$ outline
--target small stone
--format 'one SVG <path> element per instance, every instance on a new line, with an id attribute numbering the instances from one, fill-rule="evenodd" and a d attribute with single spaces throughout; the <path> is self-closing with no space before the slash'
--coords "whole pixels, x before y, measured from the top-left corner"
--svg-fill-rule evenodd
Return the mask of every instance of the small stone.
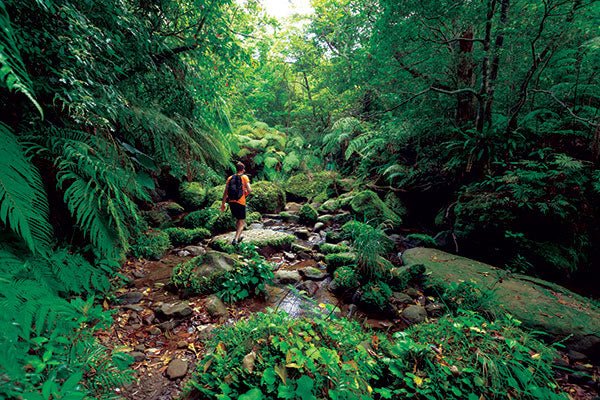
<path id="1" fill-rule="evenodd" d="M 567 356 L 571 362 L 579 362 L 587 360 L 587 356 L 585 354 L 572 350 L 570 350 L 567 352 Z"/>
<path id="2" fill-rule="evenodd" d="M 191 255 L 191 253 L 189 251 L 185 250 L 181 250 L 177 252 L 177 255 L 180 257 L 187 257 Z"/>
<path id="3" fill-rule="evenodd" d="M 286 252 L 284 251 L 283 253 L 286 259 L 287 258 L 289 260 L 296 260 L 297 256 L 295 253 L 290 252 Z"/>
<path id="4" fill-rule="evenodd" d="M 353 219 L 352 214 L 349 212 L 345 212 L 336 215 L 333 217 L 333 221 L 338 223 L 342 224 L 349 221 Z"/>
<path id="5" fill-rule="evenodd" d="M 162 332 L 158 326 L 153 326 L 155 327 L 151 327 L 148 332 L 152 335 L 158 335 L 162 333 Z"/>
<path id="6" fill-rule="evenodd" d="M 172 380 L 180 378 L 185 376 L 187 372 L 188 366 L 188 362 L 180 359 L 173 359 L 169 364 L 167 368 L 166 374 L 168 378 Z"/>
<path id="7" fill-rule="evenodd" d="M 127 305 L 139 303 L 143 297 L 143 293 L 137 292 L 128 292 L 118 297 L 117 298 L 118 303 L 123 305 Z"/>
<path id="8" fill-rule="evenodd" d="M 440 317 L 442 316 L 444 311 L 443 306 L 437 303 L 430 303 L 425 306 L 426 310 L 430 317 Z"/>
<path id="9" fill-rule="evenodd" d="M 180 349 L 184 349 L 188 347 L 188 343 L 186 341 L 182 340 L 178 342 L 177 343 L 177 348 Z"/>
<path id="10" fill-rule="evenodd" d="M 319 285 L 315 282 L 311 280 L 307 281 L 305 281 L 299 286 L 299 290 L 304 290 L 307 294 L 309 296 L 314 296 L 319 289 Z"/>
<path id="11" fill-rule="evenodd" d="M 285 211 L 287 211 L 291 213 L 297 213 L 301 209 L 302 205 L 298 203 L 294 202 L 288 202 L 285 207 Z"/>
<path id="12" fill-rule="evenodd" d="M 248 226 L 248 230 L 263 229 L 264 229 L 264 224 L 260 223 L 253 223 Z"/>
<path id="13" fill-rule="evenodd" d="M 200 246 L 199 246 L 189 245 L 191 246 L 186 246 L 183 250 L 187 251 L 193 256 L 199 256 L 204 255 L 206 254 L 206 250 L 204 247 Z"/>
<path id="14" fill-rule="evenodd" d="M 275 272 L 274 281 L 280 284 L 294 284 L 300 281 L 301 277 L 298 271 L 283 270 L 279 270 Z"/>
<path id="15" fill-rule="evenodd" d="M 165 331 L 172 331 L 179 323 L 180 322 L 175 320 L 171 320 L 169 321 L 163 322 L 159 324 L 158 323 L 158 327 L 164 332 Z"/>
<path id="16" fill-rule="evenodd" d="M 320 216 L 317 218 L 317 221 L 325 224 L 331 222 L 333 219 L 333 215 L 329 214 L 325 214 Z"/>
<path id="17" fill-rule="evenodd" d="M 308 239 L 310 234 L 309 230 L 304 228 L 302 229 L 295 230 L 294 233 L 298 238 L 303 239 Z"/>
<path id="18" fill-rule="evenodd" d="M 300 270 L 299 269 L 300 276 L 301 275 L 306 279 L 319 281 L 324 279 L 327 275 L 327 273 L 326 272 L 314 267 L 306 267 Z"/>
<path id="19" fill-rule="evenodd" d="M 316 222 L 313 228 L 314 233 L 315 232 L 318 232 L 324 228 L 325 227 L 325 223 L 321 222 Z"/>
<path id="20" fill-rule="evenodd" d="M 145 360 L 146 356 L 143 352 L 138 351 L 135 351 L 128 353 L 134 360 L 134 362 L 140 362 L 144 360 Z"/>
<path id="21" fill-rule="evenodd" d="M 211 317 L 220 319 L 228 317 L 228 311 L 226 307 L 222 301 L 215 295 L 211 295 L 206 298 L 205 307 L 207 311 Z"/>
<path id="22" fill-rule="evenodd" d="M 423 322 L 427 317 L 427 313 L 426 309 L 422 306 L 418 305 L 410 305 L 402 311 L 401 316 L 405 319 L 412 324 L 417 324 Z"/>
<path id="23" fill-rule="evenodd" d="M 141 352 L 145 351 L 145 345 L 141 344 L 139 344 L 134 347 L 135 352 L 136 351 Z"/>
<path id="24" fill-rule="evenodd" d="M 404 290 L 404 293 L 415 299 L 419 297 L 420 295 L 419 291 L 417 289 L 413 288 L 406 288 L 408 289 Z"/>
<path id="25" fill-rule="evenodd" d="M 165 303 L 163 304 L 155 310 L 158 315 L 164 318 L 184 318 L 190 316 L 193 312 L 193 311 L 187 302 L 179 302 L 177 303 Z"/>
<path id="26" fill-rule="evenodd" d="M 298 252 L 302 251 L 307 252 L 311 252 L 311 248 L 296 243 L 292 243 L 291 246 L 291 250 L 294 251 Z"/>
<path id="27" fill-rule="evenodd" d="M 134 305 L 127 305 L 123 306 L 123 309 L 128 309 L 137 312 L 141 312 L 145 309 L 142 306 L 133 304 Z"/>
<path id="28" fill-rule="evenodd" d="M 408 294 L 401 292 L 394 292 L 392 297 L 392 301 L 399 304 L 413 304 L 414 302 L 412 298 Z"/>
<path id="29" fill-rule="evenodd" d="M 213 332 L 215 328 L 215 325 L 211 324 L 205 324 L 207 325 L 202 325 L 195 327 L 198 332 L 198 339 L 202 341 L 206 341 L 210 339 L 214 336 Z"/>

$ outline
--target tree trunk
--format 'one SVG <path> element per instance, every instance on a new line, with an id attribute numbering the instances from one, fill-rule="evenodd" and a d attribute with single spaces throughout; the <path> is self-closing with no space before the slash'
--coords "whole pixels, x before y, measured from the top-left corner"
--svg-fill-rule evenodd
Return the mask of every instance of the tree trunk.
<path id="1" fill-rule="evenodd" d="M 461 34 L 461 40 L 459 40 L 459 61 L 457 73 L 458 76 L 459 88 L 472 87 L 474 79 L 474 66 L 472 54 L 474 42 L 473 41 L 474 33 L 471 25 L 466 31 Z M 457 104 L 456 121 L 459 126 L 474 120 L 475 116 L 475 111 L 473 103 L 474 97 L 473 93 L 462 92 L 457 95 Z"/>

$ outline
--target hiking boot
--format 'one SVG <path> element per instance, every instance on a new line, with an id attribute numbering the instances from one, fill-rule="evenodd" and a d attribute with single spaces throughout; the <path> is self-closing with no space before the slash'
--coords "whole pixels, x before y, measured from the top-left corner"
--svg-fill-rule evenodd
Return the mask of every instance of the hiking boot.
<path id="1" fill-rule="evenodd" d="M 236 246 L 238 243 L 235 238 L 234 238 L 231 243 L 233 246 Z"/>
<path id="2" fill-rule="evenodd" d="M 239 245 L 243 240 L 244 239 L 241 235 L 240 237 L 237 242 L 238 242 Z"/>

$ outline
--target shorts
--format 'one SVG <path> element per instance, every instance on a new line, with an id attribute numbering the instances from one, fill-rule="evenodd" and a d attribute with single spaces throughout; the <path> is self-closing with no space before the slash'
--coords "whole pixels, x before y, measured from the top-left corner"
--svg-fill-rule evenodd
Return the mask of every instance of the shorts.
<path id="1" fill-rule="evenodd" d="M 246 206 L 238 203 L 232 202 L 229 203 L 232 215 L 238 220 L 245 220 L 246 218 Z"/>

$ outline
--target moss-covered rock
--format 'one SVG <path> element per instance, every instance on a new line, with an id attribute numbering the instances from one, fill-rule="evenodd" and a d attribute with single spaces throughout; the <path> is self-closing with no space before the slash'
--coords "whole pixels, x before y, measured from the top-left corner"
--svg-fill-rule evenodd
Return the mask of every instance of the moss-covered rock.
<path id="1" fill-rule="evenodd" d="M 341 253 L 345 253 L 350 252 L 351 248 L 348 246 L 344 244 L 338 244 L 324 243 L 319 246 L 319 248 L 320 252 L 326 255 L 329 254 Z"/>
<path id="2" fill-rule="evenodd" d="M 248 200 L 248 208 L 252 211 L 257 211 L 263 213 L 277 213 L 284 209 L 286 202 L 285 192 L 281 188 L 279 185 L 273 182 L 261 181 L 252 184 L 252 193 Z"/>
<path id="3" fill-rule="evenodd" d="M 209 230 L 201 227 L 197 228 L 190 229 L 178 227 L 174 227 L 165 229 L 164 232 L 167 233 L 172 244 L 176 246 L 181 246 L 185 245 L 198 243 L 198 242 L 211 236 L 211 234 Z"/>
<path id="4" fill-rule="evenodd" d="M 404 264 L 408 265 L 423 264 L 437 284 L 446 285 L 463 281 L 471 281 L 486 288 L 493 288 L 499 305 L 492 312 L 505 312 L 511 314 L 528 328 L 547 332 L 553 340 L 564 340 L 566 345 L 591 357 L 600 357 L 600 310 L 593 302 L 558 285 L 539 279 L 519 274 L 507 274 L 502 270 L 480 262 L 433 249 L 423 248 L 414 248 L 406 251 L 403 255 Z"/>
<path id="5" fill-rule="evenodd" d="M 171 282 L 175 287 L 189 295 L 196 294 L 205 294 L 214 293 L 220 289 L 228 273 L 232 271 L 241 261 L 236 255 L 232 255 L 215 251 L 209 251 L 203 256 L 195 257 L 183 263 L 179 264 L 174 268 L 171 278 Z"/>
<path id="6" fill-rule="evenodd" d="M 183 225 L 188 228 L 192 229 L 197 228 L 204 228 L 212 231 L 213 224 L 219 216 L 220 212 L 218 209 L 209 207 L 204 209 L 192 212 L 185 216 L 183 220 Z"/>
<path id="7" fill-rule="evenodd" d="M 350 205 L 351 211 L 359 221 L 361 220 L 372 225 L 378 225 L 382 223 L 391 225 L 395 227 L 399 226 L 402 221 L 401 217 L 389 208 L 373 191 L 367 190 L 356 193 L 352 198 L 351 196 Z"/>
<path id="8" fill-rule="evenodd" d="M 171 217 L 167 211 L 158 209 L 142 211 L 141 210 L 140 214 L 146 223 L 150 226 L 155 228 L 159 228 L 166 227 L 172 225 L 172 221 Z"/>
<path id="9" fill-rule="evenodd" d="M 245 231 L 242 235 L 244 243 L 251 244 L 259 248 L 269 247 L 274 248 L 288 248 L 295 239 L 294 235 L 267 229 L 253 229 Z M 227 251 L 233 250 L 231 243 L 235 235 L 235 231 L 214 237 L 211 243 L 211 246 L 217 249 Z"/>
<path id="10" fill-rule="evenodd" d="M 331 188 L 338 177 L 337 173 L 330 171 L 323 171 L 312 174 L 303 173 L 292 176 L 287 181 L 285 185 L 285 190 L 291 200 L 298 201 L 308 201 L 313 200 L 316 196 L 321 195 L 327 196 L 332 194 L 327 192 L 329 188 Z"/>
<path id="11" fill-rule="evenodd" d="M 381 312 L 385 311 L 389 309 L 389 301 L 393 294 L 391 288 L 384 281 L 372 281 L 361 287 L 362 294 L 360 298 L 360 303 L 365 309 Z"/>
<path id="12" fill-rule="evenodd" d="M 325 256 L 325 261 L 327 265 L 327 268 L 329 272 L 335 271 L 338 267 L 345 266 L 355 266 L 357 262 L 357 258 L 356 253 L 346 252 L 344 253 L 335 253 L 329 254 Z"/>
<path id="13" fill-rule="evenodd" d="M 317 220 L 318 216 L 317 210 L 315 208 L 308 204 L 304 204 L 300 209 L 298 214 L 299 220 L 302 224 L 310 225 L 314 224 Z"/>
<path id="14" fill-rule="evenodd" d="M 388 192 L 384 198 L 384 202 L 390 210 L 397 214 L 401 218 L 405 218 L 407 214 L 407 209 L 405 205 L 399 197 L 393 192 Z"/>
<path id="15" fill-rule="evenodd" d="M 279 213 L 279 216 L 283 221 L 288 222 L 298 222 L 299 220 L 299 216 L 290 212 L 286 211 L 283 211 Z"/>
<path id="16" fill-rule="evenodd" d="M 205 204 L 206 200 L 206 195 L 207 191 L 203 184 L 199 182 L 184 182 L 180 185 L 179 192 L 180 196 L 183 203 L 187 209 L 192 210 L 197 209 L 201 207 Z"/>
<path id="17" fill-rule="evenodd" d="M 135 257 L 156 260 L 164 256 L 171 247 L 171 243 L 168 234 L 159 230 L 149 230 L 139 236 L 131 247 L 131 252 Z"/>
<path id="18" fill-rule="evenodd" d="M 332 282 L 331 287 L 335 288 L 335 291 L 339 293 L 345 293 L 356 289 L 360 286 L 359 277 L 353 266 L 343 266 L 338 268 L 337 268 L 333 274 L 334 278 Z"/>
<path id="19" fill-rule="evenodd" d="M 247 226 L 248 225 L 259 222 L 262 220 L 262 216 L 259 212 L 255 211 L 254 211 L 247 213 L 246 222 Z"/>

